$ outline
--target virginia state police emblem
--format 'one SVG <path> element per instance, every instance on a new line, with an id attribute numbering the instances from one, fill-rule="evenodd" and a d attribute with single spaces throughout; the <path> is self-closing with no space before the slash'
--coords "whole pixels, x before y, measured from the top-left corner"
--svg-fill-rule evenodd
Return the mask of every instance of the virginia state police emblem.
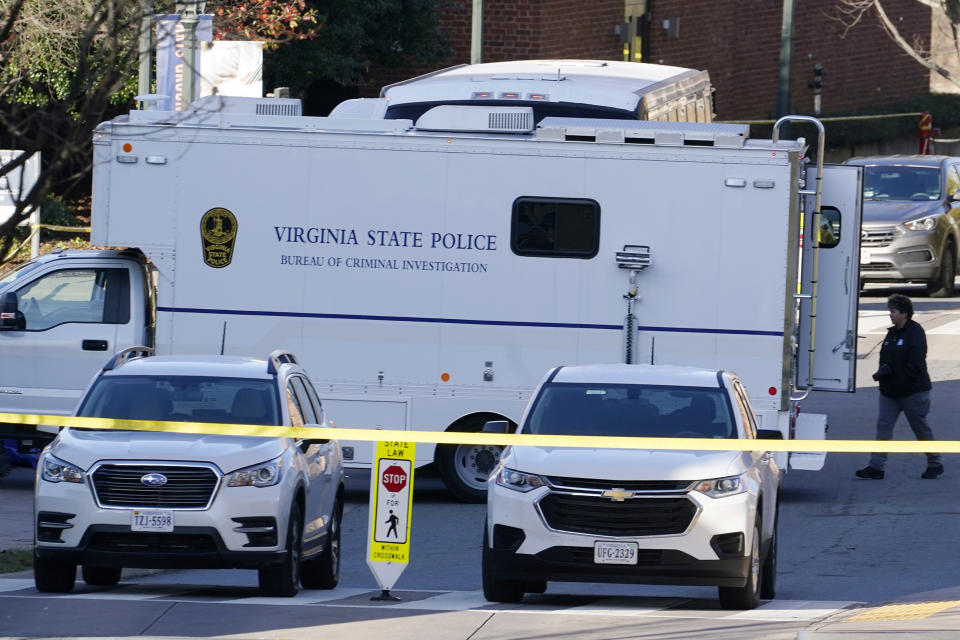
<path id="1" fill-rule="evenodd" d="M 216 268 L 228 266 L 231 262 L 235 239 L 237 234 L 238 227 L 236 218 L 233 213 L 224 208 L 217 207 L 209 210 L 202 217 L 200 227 L 202 239 L 204 262 L 209 266 Z"/>

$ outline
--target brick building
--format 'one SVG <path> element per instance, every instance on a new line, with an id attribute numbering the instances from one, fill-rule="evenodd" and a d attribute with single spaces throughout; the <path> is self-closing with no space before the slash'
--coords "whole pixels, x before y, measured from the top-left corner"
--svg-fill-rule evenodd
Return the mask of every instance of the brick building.
<path id="1" fill-rule="evenodd" d="M 718 119 L 728 120 L 775 117 L 777 110 L 779 64 L 783 0 L 740 0 L 734 1 L 670 0 L 484 0 L 483 62 L 543 58 L 624 59 L 624 39 L 645 61 L 708 70 L 715 88 L 715 109 Z M 836 19 L 839 0 L 795 0 L 791 102 L 792 113 L 813 113 L 813 68 L 818 62 L 826 71 L 821 113 L 844 113 L 872 105 L 886 105 L 930 92 L 930 73 L 898 49 L 871 12 L 844 35 L 845 26 Z M 454 49 L 453 56 L 435 69 L 469 62 L 472 0 L 450 0 L 440 21 Z M 931 30 L 931 10 L 917 1 L 887 3 L 889 15 L 910 41 L 915 36 L 929 41 Z M 380 86 L 429 71 L 434 68 L 374 69 L 368 86 L 361 89 L 360 96 L 376 96 Z"/>

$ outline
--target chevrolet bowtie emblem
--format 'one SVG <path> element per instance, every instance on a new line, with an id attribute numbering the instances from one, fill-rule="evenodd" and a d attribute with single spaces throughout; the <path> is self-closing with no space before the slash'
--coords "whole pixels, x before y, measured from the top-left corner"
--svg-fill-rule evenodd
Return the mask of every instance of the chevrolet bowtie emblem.
<path id="1" fill-rule="evenodd" d="M 635 492 L 625 490 L 621 488 L 614 488 L 609 490 L 605 490 L 601 495 L 605 498 L 609 498 L 613 501 L 619 501 L 621 502 L 628 498 L 632 498 Z"/>

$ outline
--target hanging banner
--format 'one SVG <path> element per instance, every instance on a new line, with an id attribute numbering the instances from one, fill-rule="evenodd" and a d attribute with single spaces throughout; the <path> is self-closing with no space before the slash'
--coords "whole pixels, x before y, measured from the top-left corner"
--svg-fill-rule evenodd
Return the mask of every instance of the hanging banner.
<path id="1" fill-rule="evenodd" d="M 371 471 L 369 535 L 367 549 L 367 564 L 382 590 L 389 591 L 408 564 L 410 556 L 410 527 L 412 511 L 412 496 L 415 444 L 411 442 L 378 441 L 375 462 Z"/>
<path id="2" fill-rule="evenodd" d="M 158 101 L 157 110 L 174 111 L 182 111 L 183 84 L 187 70 L 184 58 L 185 31 L 179 14 L 161 14 L 156 17 L 157 38 L 156 65 L 156 94 L 168 96 L 166 100 Z M 199 15 L 195 31 L 198 42 L 212 42 L 212 15 Z M 195 80 L 195 86 L 199 88 L 201 80 L 200 68 L 193 69 Z"/>

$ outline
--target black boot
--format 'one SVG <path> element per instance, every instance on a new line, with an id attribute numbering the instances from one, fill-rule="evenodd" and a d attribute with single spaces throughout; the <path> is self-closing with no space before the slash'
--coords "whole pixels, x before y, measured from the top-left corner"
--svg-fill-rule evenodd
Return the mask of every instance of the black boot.
<path id="1" fill-rule="evenodd" d="M 880 480 L 884 479 L 884 470 L 875 468 L 876 467 L 868 466 L 864 468 L 856 471 L 855 475 L 860 478 Z"/>
<path id="2" fill-rule="evenodd" d="M 928 466 L 921 476 L 922 479 L 935 479 L 943 473 L 944 469 L 943 465 L 940 463 L 931 463 L 933 464 L 928 464 Z"/>

